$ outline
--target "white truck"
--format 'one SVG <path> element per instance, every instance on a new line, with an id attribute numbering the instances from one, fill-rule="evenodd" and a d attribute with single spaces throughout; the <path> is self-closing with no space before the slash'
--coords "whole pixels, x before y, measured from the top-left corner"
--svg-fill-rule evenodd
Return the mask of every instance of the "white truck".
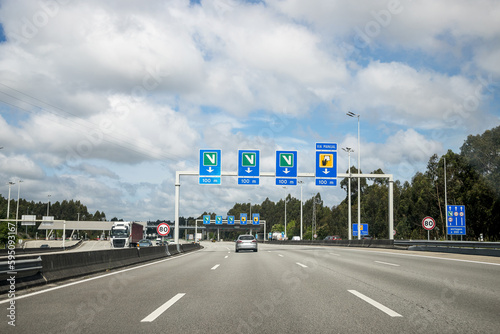
<path id="1" fill-rule="evenodd" d="M 122 222 L 118 221 L 114 222 L 110 232 L 110 240 L 112 248 L 136 247 L 137 243 L 143 238 L 144 234 L 144 226 L 138 223 L 134 222 Z"/>

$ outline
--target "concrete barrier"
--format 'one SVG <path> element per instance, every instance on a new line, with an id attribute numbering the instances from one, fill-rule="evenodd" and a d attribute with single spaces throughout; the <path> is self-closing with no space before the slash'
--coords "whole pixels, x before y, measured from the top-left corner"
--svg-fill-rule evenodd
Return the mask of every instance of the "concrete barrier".
<path id="1" fill-rule="evenodd" d="M 76 277 L 83 276 L 149 261 L 179 254 L 176 244 L 167 246 L 161 246 L 136 248 L 101 250 L 95 251 L 48 254 L 41 255 L 42 270 L 29 277 L 16 277 L 16 289 L 24 288 Z M 0 294 L 5 293 L 9 290 L 8 282 L 3 277 L 0 283 Z M 202 248 L 199 244 L 188 244 L 185 250 L 181 247 L 182 252 L 189 252 Z"/>

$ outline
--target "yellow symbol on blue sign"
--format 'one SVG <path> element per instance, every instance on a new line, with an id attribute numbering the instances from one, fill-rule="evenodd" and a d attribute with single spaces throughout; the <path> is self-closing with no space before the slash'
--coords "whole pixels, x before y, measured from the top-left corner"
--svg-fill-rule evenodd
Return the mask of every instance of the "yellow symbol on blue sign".
<path id="1" fill-rule="evenodd" d="M 334 159 L 333 158 L 333 154 L 325 153 L 326 154 L 320 153 L 319 156 L 319 167 L 322 168 L 333 168 Z"/>

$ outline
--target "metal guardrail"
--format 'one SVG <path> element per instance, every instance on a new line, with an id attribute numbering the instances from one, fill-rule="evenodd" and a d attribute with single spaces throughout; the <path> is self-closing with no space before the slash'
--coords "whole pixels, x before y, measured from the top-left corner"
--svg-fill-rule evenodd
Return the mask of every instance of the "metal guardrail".
<path id="1" fill-rule="evenodd" d="M 416 246 L 433 247 L 456 248 L 482 249 L 500 249 L 500 242 L 487 242 L 465 241 L 452 241 L 420 240 L 394 240 L 394 246 Z"/>
<path id="2" fill-rule="evenodd" d="M 41 256 L 36 257 L 38 258 L 32 259 L 26 259 L 14 260 L 9 263 L 9 261 L 0 261 L 0 275 L 4 275 L 8 273 L 15 272 L 15 273 L 31 271 L 38 271 L 42 269 L 42 260 Z"/>

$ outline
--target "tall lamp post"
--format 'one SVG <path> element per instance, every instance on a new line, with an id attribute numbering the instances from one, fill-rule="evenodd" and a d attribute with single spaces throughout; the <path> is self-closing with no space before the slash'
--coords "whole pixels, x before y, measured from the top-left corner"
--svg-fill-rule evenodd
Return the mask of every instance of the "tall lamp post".
<path id="1" fill-rule="evenodd" d="M 47 212 L 47 216 L 49 216 L 49 212 L 50 200 L 51 195 L 47 195 L 48 197 Z"/>
<path id="2" fill-rule="evenodd" d="M 351 178 L 350 157 L 350 153 L 354 151 L 351 148 L 347 147 L 342 149 L 347 152 L 348 152 L 348 175 L 349 173 L 348 182 L 348 240 L 351 240 L 352 234 L 351 227 L 352 229 L 351 216 Z"/>
<path id="3" fill-rule="evenodd" d="M 19 179 L 18 182 L 18 195 L 17 202 L 16 219 L 16 234 L 17 236 L 18 222 L 19 209 L 20 193 L 20 185 L 23 181 Z"/>
<path id="4" fill-rule="evenodd" d="M 300 240 L 303 240 L 303 191 L 302 186 L 304 182 L 302 181 L 298 181 L 299 184 L 301 184 L 301 213 L 300 230 Z"/>
<path id="5" fill-rule="evenodd" d="M 361 239 L 361 223 L 360 198 L 361 194 L 360 189 L 360 169 L 361 171 L 360 164 L 360 115 L 350 111 L 345 114 L 350 117 L 357 117 L 358 121 L 358 140 L 357 138 L 358 144 L 358 162 L 357 160 L 358 168 L 358 178 L 357 182 L 358 188 L 358 211 L 358 240 Z"/>
<path id="6" fill-rule="evenodd" d="M 15 184 L 15 183 L 10 181 L 7 183 L 9 187 L 8 195 L 8 199 L 7 214 L 7 219 L 11 218 L 10 217 L 10 198 L 11 190 L 11 186 Z"/>

